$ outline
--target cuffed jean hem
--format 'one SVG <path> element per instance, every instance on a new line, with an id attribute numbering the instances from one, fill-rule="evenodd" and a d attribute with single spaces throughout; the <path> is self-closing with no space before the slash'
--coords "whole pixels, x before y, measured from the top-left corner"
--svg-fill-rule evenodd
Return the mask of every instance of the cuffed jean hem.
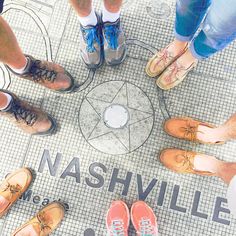
<path id="1" fill-rule="evenodd" d="M 176 29 L 174 29 L 174 34 L 176 39 L 183 42 L 190 42 L 192 40 L 193 36 L 194 35 L 188 36 L 183 36 L 177 33 Z"/>
<path id="2" fill-rule="evenodd" d="M 194 57 L 199 60 L 202 60 L 208 58 L 203 56 L 202 56 L 198 54 L 195 48 L 194 43 L 194 39 L 190 44 L 189 49 Z"/>

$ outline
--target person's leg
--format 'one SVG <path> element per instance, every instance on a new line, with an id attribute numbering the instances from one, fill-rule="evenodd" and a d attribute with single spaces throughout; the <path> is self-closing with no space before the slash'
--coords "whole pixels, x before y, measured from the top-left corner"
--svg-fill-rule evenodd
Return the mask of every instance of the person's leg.
<path id="1" fill-rule="evenodd" d="M 119 19 L 120 15 L 120 12 L 122 4 L 122 0 L 104 0 L 104 3 L 102 11 L 102 18 L 103 22 L 115 22 Z"/>
<path id="2" fill-rule="evenodd" d="M 77 13 L 78 14 L 79 20 L 82 26 L 86 27 L 87 26 L 94 26 L 96 25 L 98 21 L 96 16 L 94 8 L 92 6 L 92 0 L 70 0 L 70 2 L 74 9 Z"/>
<path id="3" fill-rule="evenodd" d="M 80 39 L 80 50 L 82 59 L 86 65 L 89 69 L 96 69 L 100 67 L 103 63 L 102 44 L 101 30 L 100 23 L 100 18 L 99 14 L 96 13 L 92 5 L 92 0 L 70 0 L 70 2 L 74 9 L 77 13 L 80 24 L 80 32 L 81 30 Z"/>
<path id="4" fill-rule="evenodd" d="M 211 0 L 177 0 L 176 7 L 176 16 L 174 33 L 175 37 L 174 41 L 167 46 L 164 50 L 162 50 L 152 57 L 148 63 L 146 69 L 147 74 L 151 77 L 155 77 L 158 76 L 172 63 L 186 51 L 188 44 L 192 39 L 204 17 L 211 3 Z M 186 52 L 186 62 L 189 62 L 188 59 L 192 60 L 191 53 Z M 187 67 L 192 64 L 190 60 L 189 64 L 185 66 Z M 157 85 L 164 89 L 160 84 Z"/>
<path id="5" fill-rule="evenodd" d="M 208 13 L 205 19 L 203 24 L 203 28 L 200 32 L 194 39 L 191 43 L 190 48 L 191 48 L 191 52 L 195 58 L 202 59 L 207 58 L 219 51 L 223 49 L 236 38 L 236 15 L 235 10 L 236 4 L 236 0 L 230 0 L 226 2 L 223 0 L 216 0 L 218 1 L 213 1 Z"/>
<path id="6" fill-rule="evenodd" d="M 18 44 L 15 36 L 11 29 L 5 20 L 0 15 L 0 46 L 1 44 L 0 53 L 0 61 L 13 69 L 20 69 L 26 67 L 27 61 L 27 60 L 23 53 Z"/>
<path id="7" fill-rule="evenodd" d="M 104 0 L 104 2 L 102 12 L 103 29 L 104 47 L 104 54 L 106 63 L 111 66 L 118 65 L 122 63 L 125 59 L 127 50 L 126 45 L 125 35 L 121 25 L 120 16 L 120 12 L 122 4 L 122 0 Z"/>
<path id="8" fill-rule="evenodd" d="M 4 63 L 8 68 L 13 73 L 18 76 L 38 83 L 50 89 L 55 90 L 59 92 L 69 92 L 73 89 L 74 81 L 72 77 L 60 66 L 51 62 L 35 60 L 33 57 L 27 56 L 23 54 L 14 34 L 7 22 L 0 15 L 0 62 Z"/>

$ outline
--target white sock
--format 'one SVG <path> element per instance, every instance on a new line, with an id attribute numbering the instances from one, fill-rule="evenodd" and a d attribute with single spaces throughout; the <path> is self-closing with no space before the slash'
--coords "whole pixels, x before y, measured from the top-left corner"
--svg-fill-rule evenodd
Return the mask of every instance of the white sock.
<path id="1" fill-rule="evenodd" d="M 4 94 L 7 98 L 7 102 L 6 106 L 0 108 L 0 110 L 2 110 L 6 109 L 9 105 L 12 99 L 11 95 L 7 94 L 9 93 L 4 93 Z"/>
<path id="2" fill-rule="evenodd" d="M 120 11 L 116 13 L 109 12 L 105 7 L 103 3 L 102 10 L 102 21 L 105 22 L 116 22 L 120 17 Z"/>
<path id="3" fill-rule="evenodd" d="M 29 59 L 25 58 L 26 60 L 25 65 L 21 68 L 17 69 L 10 67 L 15 73 L 19 74 L 23 74 L 26 70 L 28 64 L 28 60 Z"/>
<path id="4" fill-rule="evenodd" d="M 96 17 L 95 11 L 93 8 L 91 12 L 88 16 L 84 17 L 80 17 L 79 15 L 79 20 L 82 26 L 86 27 L 87 26 L 91 26 L 89 25 L 93 26 L 97 25 L 98 20 L 97 19 L 97 15 Z"/>

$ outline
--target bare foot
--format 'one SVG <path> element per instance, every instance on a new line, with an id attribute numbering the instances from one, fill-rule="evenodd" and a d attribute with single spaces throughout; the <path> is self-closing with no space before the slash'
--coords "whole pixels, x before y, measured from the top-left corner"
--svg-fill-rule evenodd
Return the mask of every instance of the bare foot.
<path id="1" fill-rule="evenodd" d="M 0 213 L 1 213 L 6 209 L 10 202 L 5 198 L 2 196 L 0 196 Z"/>
<path id="2" fill-rule="evenodd" d="M 214 128 L 206 127 L 208 126 L 199 125 L 198 128 L 197 137 L 198 139 L 208 143 L 213 143 L 222 142 L 226 141 L 225 133 L 225 129 L 222 127 Z"/>
<path id="3" fill-rule="evenodd" d="M 17 233 L 16 234 L 15 236 L 39 236 L 39 235 L 36 230 L 32 225 L 29 225 L 25 227 Z"/>
<path id="4" fill-rule="evenodd" d="M 222 161 L 221 161 L 217 159 L 213 156 L 206 155 L 202 154 L 199 154 L 195 156 L 194 161 L 194 169 L 198 171 L 205 171 L 217 174 L 220 167 L 221 167 Z"/>
<path id="5" fill-rule="evenodd" d="M 206 126 L 200 125 L 199 125 L 197 134 L 197 138 L 200 140 L 207 142 L 216 143 L 216 142 L 227 141 L 232 139 L 236 139 L 236 113 L 235 113 L 222 125 L 216 128 L 211 128 Z"/>
<path id="6" fill-rule="evenodd" d="M 169 45 L 168 49 L 167 49 L 170 54 L 174 57 L 178 56 L 186 47 L 188 43 L 189 42 L 185 42 L 179 41 L 176 39 Z"/>
<path id="7" fill-rule="evenodd" d="M 189 68 L 193 63 L 197 63 L 198 61 L 192 54 L 190 50 L 188 49 L 184 54 L 177 59 L 178 64 L 179 64 L 185 68 Z"/>

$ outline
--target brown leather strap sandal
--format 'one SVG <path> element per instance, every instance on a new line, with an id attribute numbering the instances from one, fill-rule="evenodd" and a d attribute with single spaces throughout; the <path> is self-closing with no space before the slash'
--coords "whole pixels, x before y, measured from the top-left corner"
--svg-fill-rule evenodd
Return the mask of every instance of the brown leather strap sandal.
<path id="1" fill-rule="evenodd" d="M 15 171 L 7 176 L 5 180 L 1 183 L 0 188 L 0 195 L 6 202 L 7 200 L 7 204 L 5 208 L 0 210 L 0 218 L 7 213 L 10 208 L 20 197 L 27 189 L 32 181 L 32 176 L 31 171 L 27 168 L 22 168 L 20 169 Z"/>
<path id="2" fill-rule="evenodd" d="M 36 232 L 38 236 L 47 236 L 53 232 L 59 225 L 64 217 L 65 211 L 65 209 L 61 203 L 57 202 L 53 202 L 42 209 L 36 216 L 20 227 L 11 235 L 14 236 L 18 233 L 28 232 L 27 229 L 32 229 Z"/>
<path id="3" fill-rule="evenodd" d="M 190 174 L 194 174 L 206 176 L 216 176 L 216 173 L 215 173 L 204 171 L 195 170 L 194 165 L 194 160 L 195 156 L 199 153 L 177 149 L 166 149 L 161 152 L 160 159 L 161 163 L 166 167 L 171 170 L 178 173 Z M 198 155 L 202 155 L 204 154 L 200 154 Z"/>
<path id="4" fill-rule="evenodd" d="M 188 117 L 175 117 L 177 118 L 172 118 L 168 120 L 164 123 L 164 129 L 166 133 L 174 137 L 187 140 L 189 141 L 196 142 L 204 144 L 212 144 L 210 145 L 217 144 L 222 144 L 226 143 L 222 141 L 218 141 L 214 143 L 208 142 L 204 142 L 203 140 L 199 140 L 197 137 L 198 129 L 199 125 L 204 126 L 211 128 L 216 128 L 216 126 L 204 122 L 198 121 Z"/>

